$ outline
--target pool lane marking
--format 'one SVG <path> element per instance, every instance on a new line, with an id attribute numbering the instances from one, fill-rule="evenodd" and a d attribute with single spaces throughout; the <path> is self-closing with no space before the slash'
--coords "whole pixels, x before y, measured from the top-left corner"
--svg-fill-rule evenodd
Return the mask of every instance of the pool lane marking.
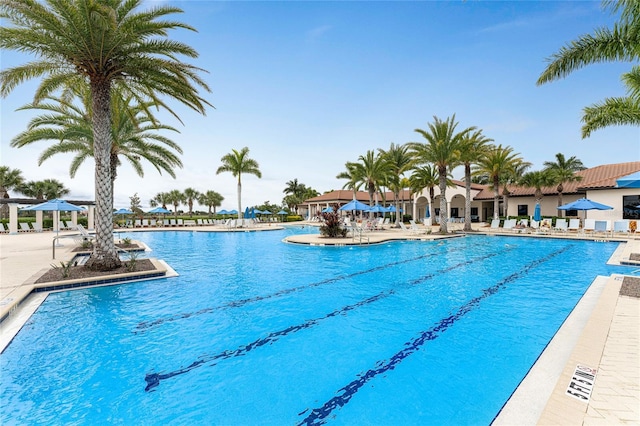
<path id="1" fill-rule="evenodd" d="M 148 322 L 139 322 L 133 333 L 138 333 L 167 322 L 171 322 L 183 319 L 187 319 L 194 316 L 211 313 L 221 310 L 240 307 L 250 303 L 262 301 L 311 288 L 333 283 L 343 280 L 370 273 L 375 272 L 403 264 L 417 261 L 436 256 L 443 255 L 442 251 L 435 253 L 430 253 L 413 258 L 394 262 L 379 266 L 369 269 L 352 273 L 347 275 L 342 275 L 317 282 L 283 290 L 262 296 L 232 301 L 220 306 L 216 307 L 205 308 L 198 311 L 188 313 L 184 313 Z M 448 253 L 455 253 L 467 250 L 466 246 L 448 251 Z"/>
<path id="2" fill-rule="evenodd" d="M 244 355 L 254 349 L 262 346 L 268 343 L 271 344 L 283 337 L 301 330 L 310 328 L 325 320 L 374 302 L 392 295 L 396 293 L 396 289 L 389 289 L 351 305 L 347 305 L 318 318 L 308 320 L 301 324 L 291 326 L 283 330 L 269 333 L 266 337 L 258 339 L 248 344 L 240 346 L 232 350 L 226 350 L 213 355 L 202 355 L 188 366 L 168 373 L 148 373 L 145 377 L 146 384 L 145 391 L 149 391 L 158 386 L 161 381 L 186 373 L 194 369 L 213 362 L 210 366 L 217 365 L 216 361 Z M 424 282 L 438 275 L 450 272 L 461 267 L 505 253 L 511 250 L 507 250 L 499 253 L 491 253 L 464 261 L 424 276 L 420 279 L 411 281 L 408 283 L 412 285 Z"/>
<path id="3" fill-rule="evenodd" d="M 509 283 L 525 275 L 532 269 L 569 249 L 572 245 L 566 246 L 528 264 L 520 270 L 509 275 L 490 287 L 483 290 L 481 294 L 458 308 L 457 312 L 441 320 L 433 327 L 420 333 L 417 337 L 406 343 L 404 348 L 395 354 L 388 360 L 381 360 L 376 363 L 376 367 L 358 375 L 358 378 L 338 390 L 337 395 L 318 408 L 312 409 L 308 416 L 297 425 L 315 425 L 324 424 L 333 411 L 346 405 L 356 393 L 368 382 L 377 376 L 393 369 L 406 358 L 416 352 L 429 341 L 435 339 L 466 314 L 479 305 L 482 300 L 496 293 Z M 307 409 L 297 415 L 302 415 L 308 411 Z"/>

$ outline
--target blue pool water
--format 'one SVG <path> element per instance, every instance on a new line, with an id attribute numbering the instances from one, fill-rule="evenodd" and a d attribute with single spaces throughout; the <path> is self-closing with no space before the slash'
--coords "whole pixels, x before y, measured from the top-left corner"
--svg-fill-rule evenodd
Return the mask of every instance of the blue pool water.
<path id="1" fill-rule="evenodd" d="M 177 278 L 51 294 L 0 357 L 0 424 L 267 424 L 489 424 L 596 276 L 627 270 L 604 265 L 617 246 L 611 243 L 488 236 L 475 236 L 435 242 L 396 242 L 368 247 L 312 247 L 281 243 L 291 233 L 316 231 L 307 228 L 255 233 L 154 232 L 129 234 L 153 248 L 152 256 L 166 260 L 181 276 Z"/>

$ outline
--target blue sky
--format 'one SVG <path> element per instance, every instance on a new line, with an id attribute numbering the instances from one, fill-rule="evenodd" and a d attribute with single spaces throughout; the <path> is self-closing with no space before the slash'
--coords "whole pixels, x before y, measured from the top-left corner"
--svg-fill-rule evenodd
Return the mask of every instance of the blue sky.
<path id="1" fill-rule="evenodd" d="M 426 127 L 435 115 L 444 119 L 454 114 L 461 127 L 476 126 L 497 143 L 511 146 L 538 170 L 558 152 L 581 159 L 587 166 L 640 160 L 640 129 L 632 127 L 613 127 L 595 132 L 589 139 L 580 139 L 582 109 L 607 97 L 626 95 L 619 76 L 632 67 L 627 63 L 594 64 L 558 81 L 539 87 L 535 83 L 549 56 L 571 40 L 617 20 L 596 1 L 576 1 L 328 2 L 231 2 L 185 1 L 172 3 L 186 12 L 174 17 L 195 27 L 199 32 L 174 31 L 170 37 L 189 43 L 201 56 L 189 62 L 208 71 L 203 76 L 213 91 L 205 96 L 215 107 L 202 116 L 175 104 L 184 125 L 167 116 L 165 122 L 179 128 L 180 135 L 168 135 L 182 146 L 184 168 L 177 171 L 175 180 L 145 165 L 145 178 L 138 177 L 126 164 L 120 167 L 115 189 L 115 208 L 129 206 L 129 197 L 137 192 L 145 205 L 158 192 L 191 187 L 201 191 L 214 190 L 224 195 L 223 209 L 236 207 L 236 182 L 230 174 L 215 175 L 223 154 L 247 146 L 260 165 L 263 178 L 243 176 L 243 206 L 268 202 L 280 204 L 286 182 L 295 179 L 321 192 L 342 187 L 345 181 L 334 179 L 348 161 L 354 161 L 367 151 L 420 139 L 413 129 Z M 71 155 L 54 157 L 38 168 L 37 157 L 47 144 L 18 149 L 8 147 L 11 139 L 25 128 L 33 113 L 14 111 L 31 100 L 36 82 L 25 83 L 1 102 L 1 164 L 20 169 L 29 181 L 55 177 L 71 189 L 70 199 L 93 199 L 93 163 L 85 163 L 74 180 L 67 175 Z M 15 53 L 1 52 L 2 68 L 25 63 L 29 58 Z"/>

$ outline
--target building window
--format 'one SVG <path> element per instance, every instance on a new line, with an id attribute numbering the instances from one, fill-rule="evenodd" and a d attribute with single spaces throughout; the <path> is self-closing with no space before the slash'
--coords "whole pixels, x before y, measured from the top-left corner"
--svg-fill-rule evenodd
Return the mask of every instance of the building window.
<path id="1" fill-rule="evenodd" d="M 631 196 L 623 196 L 623 219 L 640 219 L 640 195 L 633 195 Z"/>
<path id="2" fill-rule="evenodd" d="M 450 216 L 451 218 L 455 218 L 459 217 L 458 215 L 459 209 L 456 207 L 452 207 Z"/>
<path id="3" fill-rule="evenodd" d="M 526 205 L 518 205 L 517 210 L 518 213 L 516 214 L 519 216 L 528 216 L 528 205 L 524 204 Z"/>

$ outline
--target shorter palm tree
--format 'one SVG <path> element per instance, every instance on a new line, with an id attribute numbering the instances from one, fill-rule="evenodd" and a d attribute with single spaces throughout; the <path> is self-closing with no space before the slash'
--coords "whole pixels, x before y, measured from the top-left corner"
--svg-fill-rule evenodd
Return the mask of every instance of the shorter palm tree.
<path id="1" fill-rule="evenodd" d="M 238 151 L 232 148 L 232 152 L 225 155 L 221 158 L 222 165 L 217 169 L 216 174 L 219 174 L 225 172 L 230 172 L 235 177 L 237 177 L 238 215 L 239 220 L 242 216 L 241 199 L 242 184 L 241 181 L 242 174 L 252 174 L 261 179 L 262 175 L 260 171 L 258 162 L 248 156 L 249 150 L 247 146 Z"/>
<path id="2" fill-rule="evenodd" d="M 0 166 L 0 193 L 2 196 L 2 198 L 10 198 L 9 191 L 11 190 L 15 190 L 22 186 L 24 182 L 24 179 L 22 175 L 22 171 L 18 169 L 12 169 L 7 166 Z"/>
<path id="3" fill-rule="evenodd" d="M 63 183 L 55 179 L 46 179 L 41 181 L 31 181 L 27 182 L 20 187 L 19 191 L 26 196 L 38 199 L 39 200 L 50 200 L 63 197 L 70 193 L 69 189 L 65 188 Z"/>
<path id="4" fill-rule="evenodd" d="M 152 199 L 151 199 L 149 203 L 150 203 L 151 207 L 155 207 L 160 206 L 165 209 L 167 209 L 167 204 L 170 204 L 171 202 L 169 198 L 168 193 L 164 192 L 160 192 Z"/>
<path id="5" fill-rule="evenodd" d="M 586 168 L 580 160 L 574 156 L 567 159 L 562 153 L 556 153 L 556 161 L 546 161 L 542 164 L 545 166 L 545 170 L 549 173 L 553 180 L 555 185 L 557 185 L 556 189 L 558 193 L 558 207 L 563 206 L 563 198 L 564 184 L 571 182 L 578 182 L 582 180 L 582 176 L 574 174 L 578 171 L 584 170 Z M 558 210 L 558 216 L 563 217 L 565 211 L 561 210 Z"/>
<path id="6" fill-rule="evenodd" d="M 193 203 L 200 197 L 201 193 L 196 190 L 192 188 L 186 188 L 183 193 L 185 202 L 186 202 L 189 208 L 189 216 L 191 217 L 193 214 Z"/>
<path id="7" fill-rule="evenodd" d="M 202 205 L 207 206 L 209 210 L 209 215 L 216 214 L 216 208 L 221 206 L 221 204 L 224 198 L 221 194 L 215 191 L 210 190 L 203 193 L 198 197 L 198 203 Z"/>
<path id="8" fill-rule="evenodd" d="M 178 190 L 172 190 L 167 193 L 166 194 L 166 201 L 174 205 L 174 214 L 177 219 L 177 210 L 178 206 L 186 201 L 183 192 L 182 192 Z"/>

